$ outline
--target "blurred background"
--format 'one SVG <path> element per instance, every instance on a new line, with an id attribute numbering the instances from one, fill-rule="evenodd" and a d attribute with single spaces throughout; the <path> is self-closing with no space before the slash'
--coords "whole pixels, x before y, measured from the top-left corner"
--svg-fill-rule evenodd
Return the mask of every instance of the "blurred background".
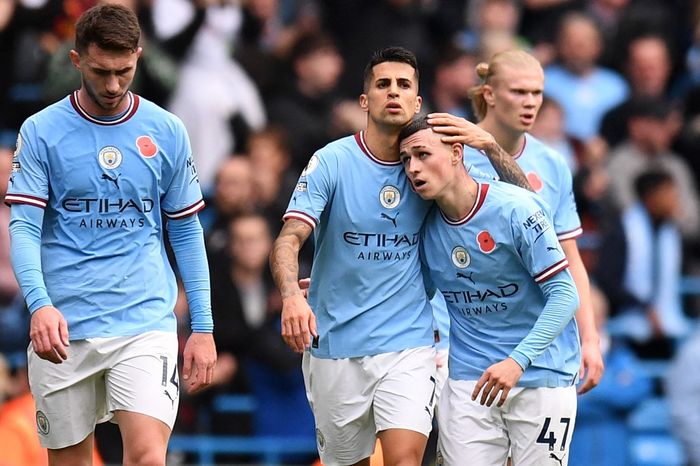
<path id="1" fill-rule="evenodd" d="M 404 45 L 418 55 L 424 111 L 445 111 L 474 120 L 467 91 L 478 82 L 474 66 L 502 50 L 520 46 L 534 54 L 545 66 L 545 100 L 532 133 L 566 156 L 574 181 L 574 193 L 585 232 L 578 243 L 593 284 L 593 295 L 607 369 L 600 386 L 581 397 L 569 461 L 570 466 L 649 466 L 700 465 L 700 199 L 700 0 L 123 0 L 141 19 L 144 52 L 131 90 L 179 115 L 189 132 L 207 207 L 201 214 L 211 270 L 213 309 L 219 358 L 213 387 L 194 398 L 183 394 L 167 464 L 312 464 L 316 462 L 314 422 L 305 397 L 299 357 L 286 348 L 278 332 L 281 300 L 272 283 L 267 258 L 296 179 L 314 151 L 332 140 L 363 129 L 367 118 L 357 103 L 364 66 L 375 49 L 389 45 Z M 80 81 L 69 60 L 76 18 L 97 0 L 0 0 L 0 171 L 0 189 L 5 193 L 17 132 L 24 119 L 79 87 Z M 0 466 L 30 466 L 47 464 L 36 437 L 33 404 L 25 377 L 29 319 L 9 264 L 8 207 L 0 204 Z M 109 423 L 97 427 L 98 452 L 105 464 L 121 463 L 121 442 L 117 428 Z M 177 309 L 183 345 L 190 328 L 184 294 Z M 313 250 L 309 241 L 301 255 L 301 276 L 309 276 Z M 429 446 L 424 464 L 434 464 L 434 449 Z"/>

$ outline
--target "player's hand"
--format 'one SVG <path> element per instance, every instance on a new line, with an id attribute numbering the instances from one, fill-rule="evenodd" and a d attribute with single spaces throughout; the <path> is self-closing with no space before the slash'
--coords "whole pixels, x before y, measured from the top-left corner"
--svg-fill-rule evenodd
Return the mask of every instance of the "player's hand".
<path id="1" fill-rule="evenodd" d="M 431 125 L 434 132 L 442 134 L 441 141 L 448 144 L 461 143 L 479 150 L 485 150 L 494 145 L 495 141 L 492 135 L 478 126 L 463 118 L 457 117 L 447 113 L 432 113 L 428 115 L 427 123 Z"/>
<path id="2" fill-rule="evenodd" d="M 597 341 L 584 341 L 581 345 L 581 355 L 582 357 L 579 378 L 583 382 L 577 393 L 582 394 L 587 392 L 599 384 L 604 372 L 604 364 L 599 342 Z"/>
<path id="3" fill-rule="evenodd" d="M 308 290 L 310 286 L 311 280 L 310 278 L 304 278 L 299 280 L 298 281 L 298 285 L 301 290 L 304 297 L 304 298 L 308 299 Z"/>
<path id="4" fill-rule="evenodd" d="M 490 407 L 500 392 L 502 393 L 497 404 L 498 407 L 502 406 L 506 400 L 511 389 L 515 386 L 522 375 L 523 371 L 519 364 L 511 358 L 507 358 L 486 369 L 478 381 L 472 393 L 472 401 L 476 401 L 480 391 L 481 393 L 480 404 Z"/>
<path id="5" fill-rule="evenodd" d="M 300 353 L 310 347 L 311 337 L 317 337 L 316 319 L 303 294 L 295 294 L 284 299 L 281 320 L 281 333 L 284 340 L 291 349 Z"/>
<path id="6" fill-rule="evenodd" d="M 67 348 L 69 345 L 69 334 L 66 320 L 58 309 L 50 305 L 39 308 L 32 315 L 30 325 L 30 337 L 32 346 L 36 354 L 41 358 L 57 364 L 61 363 L 68 358 Z"/>
<path id="7" fill-rule="evenodd" d="M 187 392 L 193 394 L 207 387 L 212 383 L 217 356 L 213 335 L 210 333 L 197 333 L 195 332 L 191 334 L 186 343 L 184 351 L 183 378 Z"/>

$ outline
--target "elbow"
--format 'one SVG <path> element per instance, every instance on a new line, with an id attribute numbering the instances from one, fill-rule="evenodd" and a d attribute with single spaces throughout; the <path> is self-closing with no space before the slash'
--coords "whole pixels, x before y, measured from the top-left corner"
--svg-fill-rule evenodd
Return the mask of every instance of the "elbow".
<path id="1" fill-rule="evenodd" d="M 567 305 L 566 309 L 568 313 L 573 318 L 580 306 L 580 301 L 578 292 L 573 282 L 565 289 L 563 297 Z"/>

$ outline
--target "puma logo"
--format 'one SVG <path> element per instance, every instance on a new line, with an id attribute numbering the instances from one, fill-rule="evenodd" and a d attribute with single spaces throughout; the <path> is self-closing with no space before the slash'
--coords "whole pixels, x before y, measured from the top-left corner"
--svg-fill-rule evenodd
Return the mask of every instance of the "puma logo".
<path id="1" fill-rule="evenodd" d="M 552 247 L 548 246 L 547 249 L 547 251 L 559 251 L 559 248 L 557 247 Z"/>
<path id="2" fill-rule="evenodd" d="M 565 454 L 565 453 L 563 454 L 561 458 L 557 457 L 554 453 L 550 453 L 549 457 L 550 459 L 554 459 L 558 462 L 560 466 L 563 466 L 563 461 Z"/>
<path id="3" fill-rule="evenodd" d="M 381 213 L 381 218 L 384 219 L 390 220 L 395 228 L 397 227 L 396 219 L 398 215 L 398 212 L 392 219 L 392 217 L 385 213 Z"/>
<path id="4" fill-rule="evenodd" d="M 470 272 L 468 276 L 460 272 L 456 272 L 457 279 L 458 278 L 463 278 L 468 280 L 473 284 L 475 284 L 474 280 L 472 278 L 473 272 Z"/>
<path id="5" fill-rule="evenodd" d="M 172 397 L 167 390 L 164 390 L 164 394 L 171 400 L 172 407 L 174 408 L 175 399 L 172 398 Z"/>
<path id="6" fill-rule="evenodd" d="M 104 180 L 110 181 L 113 182 L 116 188 L 119 189 L 118 179 L 120 175 L 121 174 L 117 174 L 114 178 L 111 177 L 107 174 L 102 174 L 101 178 Z"/>

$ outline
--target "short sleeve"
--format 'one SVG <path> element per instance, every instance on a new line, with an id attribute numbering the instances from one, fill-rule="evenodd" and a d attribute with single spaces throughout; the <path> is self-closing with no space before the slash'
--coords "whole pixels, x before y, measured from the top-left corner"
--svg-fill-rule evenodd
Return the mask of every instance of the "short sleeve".
<path id="1" fill-rule="evenodd" d="M 27 204 L 43 208 L 47 206 L 49 195 L 49 184 L 48 167 L 46 159 L 46 153 L 36 135 L 34 128 L 34 123 L 28 120 L 23 125 L 18 136 L 16 148 L 12 162 L 12 169 L 5 198 L 6 204 Z"/>
<path id="2" fill-rule="evenodd" d="M 302 172 L 293 192 L 283 219 L 287 220 L 292 218 L 300 220 L 308 224 L 313 228 L 317 226 L 322 215 L 334 192 L 338 171 L 337 163 L 332 162 L 336 159 L 330 155 L 318 152 L 311 157 L 306 167 Z"/>
<path id="3" fill-rule="evenodd" d="M 532 197 L 524 197 L 513 209 L 511 222 L 514 238 L 514 244 L 525 267 L 536 282 L 540 283 L 555 275 L 568 267 L 568 262 L 553 228 L 548 211 L 542 202 L 538 202 Z"/>
<path id="4" fill-rule="evenodd" d="M 174 135 L 175 141 L 170 180 L 162 202 L 162 209 L 166 217 L 170 219 L 179 219 L 195 214 L 204 207 L 204 203 L 199 182 L 189 139 L 183 124 L 177 120 L 174 129 Z"/>

